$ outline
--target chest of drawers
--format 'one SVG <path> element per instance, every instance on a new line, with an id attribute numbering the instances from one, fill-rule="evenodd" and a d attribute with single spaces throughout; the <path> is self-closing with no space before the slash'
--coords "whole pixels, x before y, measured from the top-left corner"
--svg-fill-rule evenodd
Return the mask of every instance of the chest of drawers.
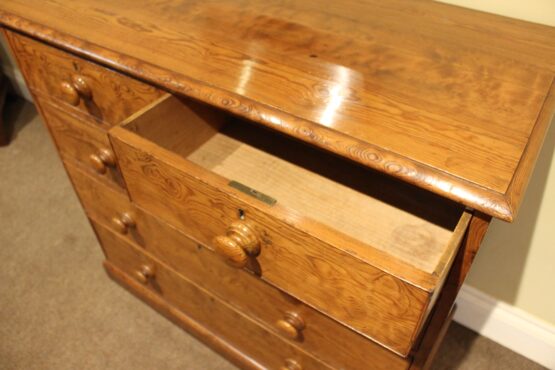
<path id="1" fill-rule="evenodd" d="M 338 3 L 323 11 L 315 2 L 214 2 L 176 1 L 142 4 L 141 10 L 126 9 L 125 2 L 89 4 L 89 0 L 73 3 L 7 1 L 0 6 L 0 23 L 106 256 L 105 268 L 112 278 L 239 366 L 254 369 L 428 369 L 452 315 L 454 299 L 465 278 L 492 216 L 511 221 L 515 216 L 555 106 L 553 85 L 555 44 L 536 46 L 554 30 L 429 2 Z M 482 42 L 470 42 L 488 24 L 497 26 L 497 34 L 487 33 Z M 377 15 L 360 15 L 372 7 Z M 61 20 L 70 13 L 75 22 Z"/>

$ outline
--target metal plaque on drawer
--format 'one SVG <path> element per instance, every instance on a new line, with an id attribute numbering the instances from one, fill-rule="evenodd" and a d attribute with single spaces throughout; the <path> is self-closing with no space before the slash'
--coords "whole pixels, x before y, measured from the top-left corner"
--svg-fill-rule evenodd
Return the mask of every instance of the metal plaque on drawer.
<path id="1" fill-rule="evenodd" d="M 236 189 L 257 199 L 271 206 L 275 204 L 277 200 L 248 186 L 232 180 L 233 181 L 230 181 L 228 185 Z"/>

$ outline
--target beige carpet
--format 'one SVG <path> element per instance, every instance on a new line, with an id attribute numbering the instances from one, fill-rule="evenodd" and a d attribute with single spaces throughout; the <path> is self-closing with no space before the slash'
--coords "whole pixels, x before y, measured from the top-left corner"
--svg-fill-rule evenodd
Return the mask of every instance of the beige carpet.
<path id="1" fill-rule="evenodd" d="M 30 104 L 12 100 L 8 105 L 7 120 L 15 122 L 13 142 L 7 147 L 0 147 L 0 289 L 0 370 L 132 369 L 136 370 L 171 369 L 219 370 L 236 369 L 219 356 L 140 302 L 107 278 L 101 266 L 102 256 L 96 240 L 65 174 L 46 130 Z M 506 370 L 541 369 L 541 367 L 510 351 L 457 325 L 453 325 L 436 361 L 435 369 L 502 369 Z"/>

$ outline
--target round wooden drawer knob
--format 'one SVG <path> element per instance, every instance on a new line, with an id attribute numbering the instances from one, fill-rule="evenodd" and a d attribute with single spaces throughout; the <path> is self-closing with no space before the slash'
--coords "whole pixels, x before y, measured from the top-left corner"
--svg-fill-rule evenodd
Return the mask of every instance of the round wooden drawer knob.
<path id="1" fill-rule="evenodd" d="M 63 81 L 60 85 L 61 92 L 63 97 L 66 102 L 74 106 L 79 105 L 81 98 L 90 99 L 92 96 L 92 91 L 90 87 L 87 82 L 85 77 L 81 75 L 71 75 L 71 82 Z"/>
<path id="2" fill-rule="evenodd" d="M 302 370 L 302 366 L 295 360 L 291 359 L 286 359 L 285 362 L 284 366 L 281 367 L 280 370 Z"/>
<path id="3" fill-rule="evenodd" d="M 154 270 L 152 266 L 148 265 L 144 264 L 146 265 L 142 265 L 135 273 L 135 276 L 138 281 L 143 284 L 147 284 L 154 276 Z"/>
<path id="4" fill-rule="evenodd" d="M 286 337 L 290 339 L 297 339 L 301 337 L 302 331 L 305 327 L 305 323 L 301 316 L 296 313 L 292 312 L 286 312 L 283 319 L 278 320 L 276 323 L 278 330 Z"/>
<path id="5" fill-rule="evenodd" d="M 250 223 L 246 221 L 236 221 L 230 225 L 226 232 L 226 236 L 217 236 L 213 242 L 217 253 L 224 258 L 232 265 L 239 268 L 242 268 L 246 266 L 248 262 L 249 256 L 257 256 L 260 252 L 260 245 L 257 233 L 254 226 Z"/>
<path id="6" fill-rule="evenodd" d="M 60 88 L 63 97 L 66 102 L 71 105 L 76 106 L 79 104 L 80 100 L 79 92 L 77 90 L 70 82 L 65 81 L 60 84 Z"/>
<path id="7" fill-rule="evenodd" d="M 90 155 L 89 158 L 91 164 L 97 173 L 102 174 L 106 173 L 108 167 L 115 167 L 116 163 L 115 155 L 111 150 L 106 148 L 102 148 L 96 153 Z"/>
<path id="8" fill-rule="evenodd" d="M 74 88 L 78 93 L 80 97 L 83 97 L 89 99 L 92 97 L 92 91 L 90 87 L 87 82 L 85 77 L 81 75 L 72 75 L 71 80 L 72 84 Z"/>
<path id="9" fill-rule="evenodd" d="M 127 234 L 130 228 L 134 228 L 136 225 L 134 218 L 132 214 L 128 212 L 125 212 L 120 215 L 115 217 L 112 219 L 112 223 L 115 228 L 117 232 L 123 235 Z"/>

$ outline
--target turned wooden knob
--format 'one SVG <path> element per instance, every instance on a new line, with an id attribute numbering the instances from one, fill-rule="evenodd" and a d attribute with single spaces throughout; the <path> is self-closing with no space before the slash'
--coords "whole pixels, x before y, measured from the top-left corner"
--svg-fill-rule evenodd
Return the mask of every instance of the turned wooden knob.
<path id="1" fill-rule="evenodd" d="M 107 171 L 107 167 L 113 167 L 116 165 L 116 161 L 114 153 L 110 149 L 102 148 L 96 153 L 90 155 L 89 158 L 90 162 L 97 173 L 101 174 L 105 174 Z"/>
<path id="2" fill-rule="evenodd" d="M 90 99 L 92 96 L 92 91 L 90 87 L 87 82 L 85 77 L 81 75 L 71 75 L 71 82 L 64 81 L 60 84 L 60 88 L 63 96 L 66 102 L 74 106 L 79 105 L 81 98 Z"/>
<path id="3" fill-rule="evenodd" d="M 301 316 L 294 312 L 286 312 L 283 319 L 278 320 L 276 323 L 278 330 L 285 336 L 290 339 L 298 339 L 301 335 L 302 330 L 305 328 L 305 323 Z"/>
<path id="4" fill-rule="evenodd" d="M 291 359 L 286 359 L 285 362 L 284 366 L 281 367 L 280 370 L 302 370 L 302 366 L 295 360 Z"/>
<path id="5" fill-rule="evenodd" d="M 225 236 L 217 236 L 213 242 L 217 253 L 224 258 L 232 265 L 239 268 L 245 267 L 248 261 L 249 256 L 257 256 L 260 252 L 260 245 L 257 233 L 254 226 L 250 223 L 246 221 L 236 221 L 229 226 Z"/>
<path id="6" fill-rule="evenodd" d="M 60 88 L 63 97 L 66 102 L 74 106 L 76 106 L 79 104 L 80 100 L 79 92 L 77 90 L 71 83 L 65 81 L 60 84 Z"/>
<path id="7" fill-rule="evenodd" d="M 154 276 L 154 270 L 152 266 L 148 265 L 144 264 L 146 265 L 142 265 L 135 273 L 135 276 L 137 280 L 143 284 L 147 284 L 151 278 L 152 279 Z"/>
<path id="8" fill-rule="evenodd" d="M 92 91 L 86 80 L 84 76 L 80 75 L 72 75 L 71 80 L 73 86 L 76 91 L 78 92 L 79 96 L 85 98 L 90 99 L 92 96 Z"/>
<path id="9" fill-rule="evenodd" d="M 123 235 L 127 234 L 130 228 L 134 228 L 136 225 L 133 215 L 129 212 L 125 212 L 120 215 L 115 217 L 112 219 L 112 223 L 115 228 L 117 232 Z"/>

